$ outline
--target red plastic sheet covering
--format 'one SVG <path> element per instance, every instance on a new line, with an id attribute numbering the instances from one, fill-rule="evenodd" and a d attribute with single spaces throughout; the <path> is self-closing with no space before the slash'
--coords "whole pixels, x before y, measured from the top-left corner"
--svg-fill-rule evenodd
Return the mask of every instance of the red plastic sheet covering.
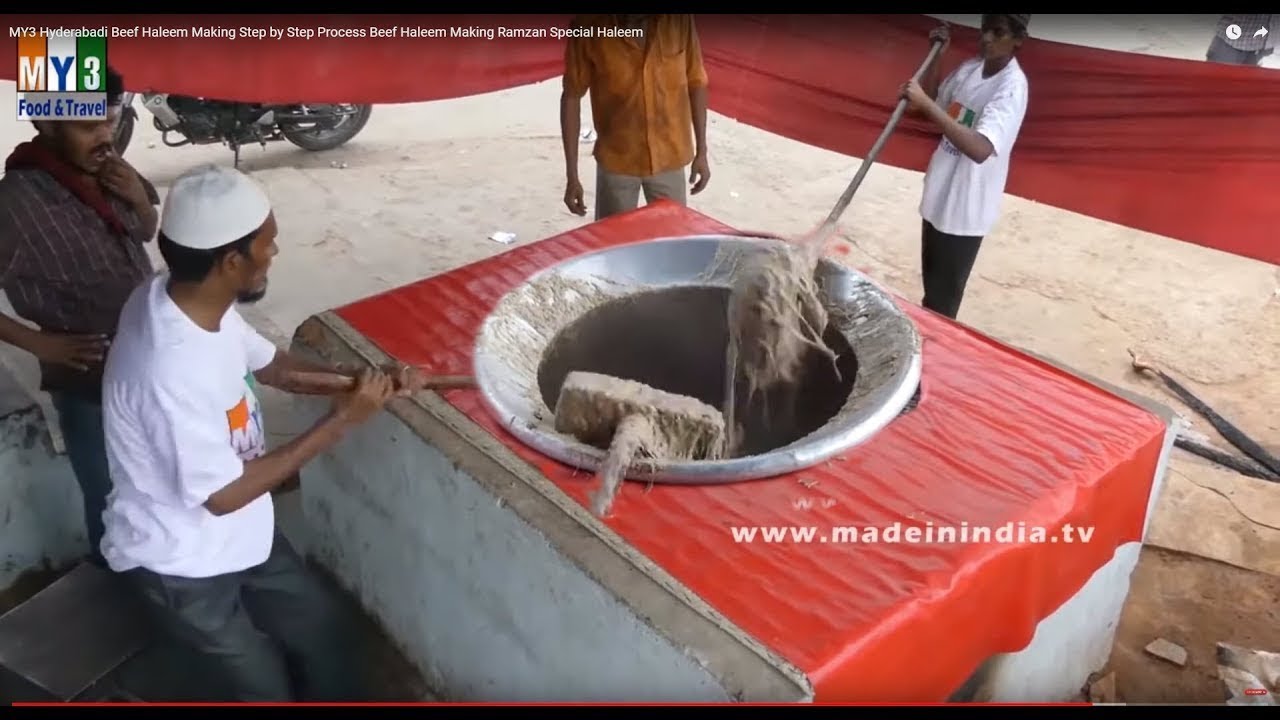
<path id="1" fill-rule="evenodd" d="M 1274 200 L 1280 181 L 1280 71 L 1124 53 L 1031 39 L 1018 56 L 1029 80 L 1030 107 L 1013 154 L 1007 193 L 1131 227 L 1280 265 L 1280 203 Z M 928 50 L 927 33 L 938 21 L 924 16 L 718 16 L 701 26 L 712 83 L 711 106 L 718 112 L 787 137 L 856 156 L 865 154 L 886 124 L 901 85 L 917 70 Z M 889 164 L 924 171 L 938 137 L 919 119 L 907 118 L 878 160 Z M 955 26 L 944 72 L 977 53 L 977 30 Z"/>
<path id="2" fill-rule="evenodd" d="M 1280 204 L 1274 198 L 1280 179 L 1280 74 L 1272 70 L 1152 57 L 1030 40 L 1021 55 L 1032 88 L 1029 113 L 1014 156 L 1008 192 L 1057 207 L 1220 250 L 1280 265 Z M 563 40 L 550 36 L 530 39 L 287 37 L 279 39 L 112 39 L 108 46 L 109 61 L 123 70 L 130 88 L 265 102 L 316 101 L 388 103 L 442 99 L 492 91 L 557 77 L 562 69 Z M 926 53 L 925 34 L 936 22 L 922 15 L 703 15 L 698 20 L 712 84 L 711 109 L 765 130 L 853 156 L 865 154 L 889 117 L 899 85 L 913 74 Z M 209 16 L 135 16 L 17 15 L 7 18 L 11 26 L 119 27 L 327 28 L 338 33 L 375 27 L 564 28 L 569 17 L 529 15 Z M 937 139 L 911 119 L 901 126 L 880 161 L 922 171 Z M 947 69 L 976 50 L 976 32 L 956 27 Z M 5 35 L 0 55 L 16 56 L 16 41 Z M 16 66 L 0 62 L 0 79 L 16 79 Z M 528 110 L 555 115 L 555 107 Z"/>
<path id="3" fill-rule="evenodd" d="M 1123 543 L 1139 541 L 1165 428 L 1159 418 L 1102 390 L 903 301 L 924 337 L 922 402 L 867 443 L 831 462 L 794 475 L 734 485 L 682 486 L 625 483 L 606 522 L 624 538 L 742 628 L 808 674 L 820 701 L 943 701 L 991 654 L 1021 650 L 1032 639 L 1036 624 L 1077 592 Z M 340 308 L 337 314 L 389 355 L 437 373 L 469 373 L 477 329 L 500 297 L 533 273 L 572 256 L 650 237 L 735 232 L 718 222 L 666 200 Z M 1042 526 L 1053 536 L 1067 523 L 1095 528 L 1089 543 L 933 544 L 736 543 L 730 527 L 808 527 L 922 525 Z M 522 445 L 487 411 L 477 389 L 445 392 L 445 398 L 585 506 L 596 481 Z"/>

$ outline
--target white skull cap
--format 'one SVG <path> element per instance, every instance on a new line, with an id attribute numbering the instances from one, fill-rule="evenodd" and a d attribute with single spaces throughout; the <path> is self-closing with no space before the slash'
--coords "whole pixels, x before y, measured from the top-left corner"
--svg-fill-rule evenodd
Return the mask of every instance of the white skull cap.
<path id="1" fill-rule="evenodd" d="M 199 250 L 213 249 L 227 245 L 253 233 L 263 225 L 271 212 L 271 204 L 263 188 L 241 171 L 206 163 L 187 171 L 174 182 L 165 199 L 160 224 L 160 232 L 177 245 Z"/>

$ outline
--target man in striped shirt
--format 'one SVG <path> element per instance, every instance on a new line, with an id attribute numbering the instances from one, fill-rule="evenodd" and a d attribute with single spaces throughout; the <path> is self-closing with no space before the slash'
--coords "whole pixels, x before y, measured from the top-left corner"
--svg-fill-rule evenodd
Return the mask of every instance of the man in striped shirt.
<path id="1" fill-rule="evenodd" d="M 1221 16 L 1213 39 L 1207 52 L 1207 59 L 1212 62 L 1231 64 L 1258 66 L 1261 60 L 1274 52 L 1275 35 L 1273 25 L 1277 16 L 1269 14 L 1256 14 L 1254 15 L 1225 15 Z"/>
<path id="2" fill-rule="evenodd" d="M 103 533 L 102 514 L 111 485 L 107 465 L 101 403 L 103 359 L 126 298 L 154 269 L 143 245 L 156 233 L 158 196 L 154 187 L 114 153 L 112 139 L 121 108 L 123 80 L 114 70 L 107 69 L 106 84 L 109 110 L 106 120 L 34 121 L 37 137 L 18 146 L 6 160 L 4 177 L 0 180 L 0 289 L 5 291 L 17 315 L 36 328 L 0 313 L 0 341 L 28 351 L 40 361 L 41 389 L 49 392 L 56 409 L 70 462 L 82 492 L 91 559 L 104 564 L 98 547 Z"/>

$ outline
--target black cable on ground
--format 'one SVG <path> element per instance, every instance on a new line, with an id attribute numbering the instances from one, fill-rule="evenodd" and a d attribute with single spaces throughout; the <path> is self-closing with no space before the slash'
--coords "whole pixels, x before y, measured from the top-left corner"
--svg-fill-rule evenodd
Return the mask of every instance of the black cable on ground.
<path id="1" fill-rule="evenodd" d="M 1247 458 L 1241 458 L 1213 447 L 1179 436 L 1175 441 L 1175 446 L 1246 476 L 1267 481 L 1280 483 L 1280 475 L 1271 472 L 1266 468 Z"/>
<path id="2" fill-rule="evenodd" d="M 1266 479 L 1276 480 L 1280 475 L 1280 460 L 1263 448 L 1237 428 L 1214 411 L 1183 386 L 1158 369 L 1147 368 L 1162 380 L 1168 388 L 1192 409 L 1207 419 L 1219 433 L 1241 451 L 1271 472 L 1271 477 Z M 1194 449 L 1183 447 L 1189 451 L 1199 453 Z"/>

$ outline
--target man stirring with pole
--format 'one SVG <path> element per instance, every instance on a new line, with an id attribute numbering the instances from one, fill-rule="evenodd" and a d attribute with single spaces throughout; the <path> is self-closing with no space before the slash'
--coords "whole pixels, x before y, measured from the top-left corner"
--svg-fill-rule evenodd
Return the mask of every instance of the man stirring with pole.
<path id="1" fill-rule="evenodd" d="M 920 212 L 922 219 L 922 272 L 924 289 L 923 306 L 949 318 L 957 318 L 964 292 L 984 237 L 990 232 L 999 217 L 1013 149 L 1028 107 L 1028 81 L 1015 56 L 1026 37 L 1030 15 L 983 14 L 978 56 L 964 61 L 939 84 L 941 52 L 919 82 L 909 81 L 900 90 L 912 109 L 923 115 L 941 131 L 942 137 L 926 169 Z M 930 41 L 949 43 L 949 29 L 944 25 L 931 32 Z"/>
<path id="2" fill-rule="evenodd" d="M 255 331 L 235 310 L 236 303 L 251 303 L 265 296 L 269 268 L 278 251 L 276 218 L 264 190 L 241 172 L 208 164 L 178 177 L 166 198 L 158 244 L 169 270 L 142 283 L 124 305 L 104 374 L 103 401 L 107 447 L 114 487 L 108 499 L 102 552 L 109 564 L 139 590 L 164 630 L 207 662 L 210 681 L 224 682 L 229 699 L 241 701 L 357 700 L 362 692 L 349 661 L 352 629 L 333 594 L 313 575 L 276 526 L 271 494 L 309 462 L 382 410 L 394 394 L 410 395 L 424 385 L 416 370 L 401 369 L 397 380 L 382 372 L 365 371 L 357 380 L 281 351 Z M 267 450 L 261 411 L 254 387 L 256 382 L 299 394 L 336 395 L 332 409 L 307 431 L 277 449 Z"/>

